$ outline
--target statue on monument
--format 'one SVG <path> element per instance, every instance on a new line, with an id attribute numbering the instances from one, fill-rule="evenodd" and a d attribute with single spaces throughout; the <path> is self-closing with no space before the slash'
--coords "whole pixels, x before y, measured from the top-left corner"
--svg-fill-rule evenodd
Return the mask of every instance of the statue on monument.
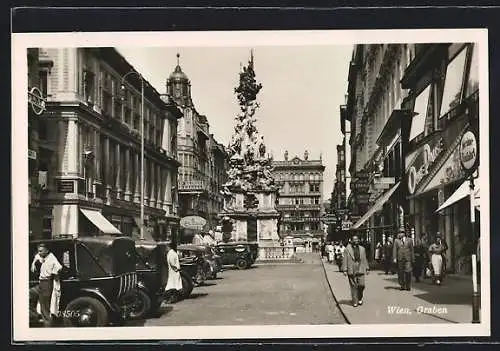
<path id="1" fill-rule="evenodd" d="M 256 81 L 255 77 L 253 57 L 253 52 L 247 66 L 242 68 L 239 74 L 239 84 L 234 90 L 240 106 L 240 112 L 235 116 L 236 124 L 228 147 L 229 159 L 228 179 L 221 192 L 224 198 L 224 210 L 221 214 L 224 218 L 223 223 L 233 222 L 234 226 L 231 233 L 225 233 L 226 237 L 231 236 L 235 241 L 244 238 L 250 240 L 257 240 L 260 246 L 271 246 L 278 237 L 277 230 L 277 224 L 279 213 L 275 207 L 275 199 L 278 195 L 278 188 L 275 184 L 272 174 L 272 157 L 267 151 L 263 136 L 259 135 L 256 123 L 257 119 L 255 115 L 259 105 L 256 100 L 262 85 Z M 242 212 L 247 212 L 249 217 L 258 222 L 259 232 L 251 234 L 247 232 L 249 219 Z M 255 204 L 249 207 L 247 199 L 251 195 L 263 201 L 263 205 Z"/>
<path id="2" fill-rule="evenodd" d="M 262 87 L 262 84 L 256 82 L 254 69 L 253 56 L 253 52 L 251 58 L 247 67 L 243 67 L 239 75 L 240 79 L 239 85 L 235 89 L 240 106 L 241 113 L 235 118 L 237 122 L 229 147 L 230 165 L 230 170 L 228 171 L 229 181 L 224 185 L 226 193 L 243 191 L 243 192 L 255 189 L 272 191 L 277 190 L 273 187 L 274 183 L 270 169 L 263 170 L 272 163 L 269 155 L 266 155 L 266 147 L 263 136 L 260 136 L 256 126 L 256 121 L 255 112 L 259 106 L 256 100 L 258 94 Z"/>

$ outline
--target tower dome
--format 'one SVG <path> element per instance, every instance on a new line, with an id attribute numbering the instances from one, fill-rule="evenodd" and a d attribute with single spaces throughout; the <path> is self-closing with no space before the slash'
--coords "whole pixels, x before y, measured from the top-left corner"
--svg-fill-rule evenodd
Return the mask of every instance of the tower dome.
<path id="1" fill-rule="evenodd" d="M 191 94 L 190 83 L 189 79 L 182 69 L 179 63 L 179 59 L 180 55 L 177 52 L 177 64 L 174 70 L 170 75 L 166 82 L 167 95 L 172 96 L 175 101 L 182 106 L 191 105 Z"/>
<path id="2" fill-rule="evenodd" d="M 179 80 L 189 81 L 189 79 L 185 73 L 183 72 L 181 66 L 180 68 L 179 60 L 180 54 L 177 53 L 177 64 L 173 72 L 170 74 L 169 79 L 170 80 L 178 81 Z"/>

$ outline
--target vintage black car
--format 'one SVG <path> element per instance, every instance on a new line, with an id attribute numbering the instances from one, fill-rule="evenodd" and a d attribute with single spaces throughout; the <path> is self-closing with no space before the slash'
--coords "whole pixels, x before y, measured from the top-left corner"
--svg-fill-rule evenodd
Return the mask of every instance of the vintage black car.
<path id="1" fill-rule="evenodd" d="M 202 245 L 187 244 L 183 244 L 178 246 L 179 256 L 182 262 L 194 260 L 198 263 L 198 269 L 195 281 L 198 285 L 202 285 L 205 280 L 212 279 L 216 278 L 217 272 L 217 266 L 212 256 L 212 252 L 209 247 Z"/>
<path id="2" fill-rule="evenodd" d="M 133 306 L 130 315 L 130 319 L 141 319 L 154 314 L 158 313 L 164 298 L 164 289 L 168 279 L 168 265 L 166 260 L 166 256 L 170 246 L 170 242 L 158 242 L 154 241 L 138 240 L 135 244 L 137 257 L 136 262 L 136 269 L 138 280 L 136 289 L 130 291 L 123 299 L 124 303 Z M 188 297 L 193 289 L 193 283 L 190 275 L 192 271 L 190 263 L 183 263 L 181 266 L 181 276 L 183 288 L 181 295 L 182 299 Z"/>
<path id="3" fill-rule="evenodd" d="M 105 326 L 109 324 L 119 324 L 129 317 L 131 307 L 120 303 L 121 298 L 137 285 L 135 243 L 131 238 L 118 236 L 99 236 L 94 237 L 63 238 L 31 241 L 29 245 L 30 265 L 37 252 L 37 245 L 43 242 L 56 257 L 63 267 L 60 273 L 61 289 L 60 306 L 60 318 L 64 326 L 77 327 Z M 38 274 L 30 271 L 30 288 L 38 284 Z"/>
<path id="4" fill-rule="evenodd" d="M 239 269 L 246 269 L 250 267 L 255 261 L 257 257 L 257 250 L 258 246 L 256 244 L 247 242 L 230 242 L 226 243 L 220 243 L 216 246 L 216 250 L 218 254 L 222 257 L 222 263 L 225 265 L 235 265 Z"/>

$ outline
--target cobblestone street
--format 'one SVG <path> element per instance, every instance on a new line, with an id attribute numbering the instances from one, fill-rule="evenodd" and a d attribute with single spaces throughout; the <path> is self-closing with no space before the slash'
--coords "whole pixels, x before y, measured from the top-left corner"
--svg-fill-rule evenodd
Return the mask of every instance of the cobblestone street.
<path id="1" fill-rule="evenodd" d="M 248 270 L 238 271 L 230 268 L 226 271 L 222 272 L 219 279 L 208 282 L 208 286 L 194 288 L 191 298 L 172 305 L 164 305 L 162 316 L 145 321 L 145 326 L 182 325 L 229 325 L 316 324 L 333 324 L 346 323 L 336 305 L 330 290 L 318 255 L 306 254 L 303 258 L 305 263 L 285 264 L 264 264 L 256 265 Z"/>

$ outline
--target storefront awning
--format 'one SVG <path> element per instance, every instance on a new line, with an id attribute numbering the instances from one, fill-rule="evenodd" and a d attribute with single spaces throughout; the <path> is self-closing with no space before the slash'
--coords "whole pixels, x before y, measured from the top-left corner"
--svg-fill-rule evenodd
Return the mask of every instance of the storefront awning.
<path id="1" fill-rule="evenodd" d="M 117 234 L 122 235 L 122 233 L 99 212 L 100 211 L 94 210 L 84 209 L 80 209 L 81 212 L 101 231 L 106 234 Z"/>
<path id="2" fill-rule="evenodd" d="M 373 206 L 350 228 L 352 229 L 356 229 L 358 228 L 365 222 L 376 212 L 382 208 L 382 207 L 389 199 L 399 186 L 400 182 L 398 182 L 390 189 L 380 197 L 379 198 Z"/>
<path id="3" fill-rule="evenodd" d="M 454 204 L 460 200 L 470 195 L 470 185 L 469 180 L 465 180 L 460 186 L 437 210 L 434 212 L 439 212 L 450 206 Z M 474 182 L 476 183 L 474 188 L 475 206 L 479 208 L 479 204 L 478 200 L 480 195 L 479 178 Z"/>

